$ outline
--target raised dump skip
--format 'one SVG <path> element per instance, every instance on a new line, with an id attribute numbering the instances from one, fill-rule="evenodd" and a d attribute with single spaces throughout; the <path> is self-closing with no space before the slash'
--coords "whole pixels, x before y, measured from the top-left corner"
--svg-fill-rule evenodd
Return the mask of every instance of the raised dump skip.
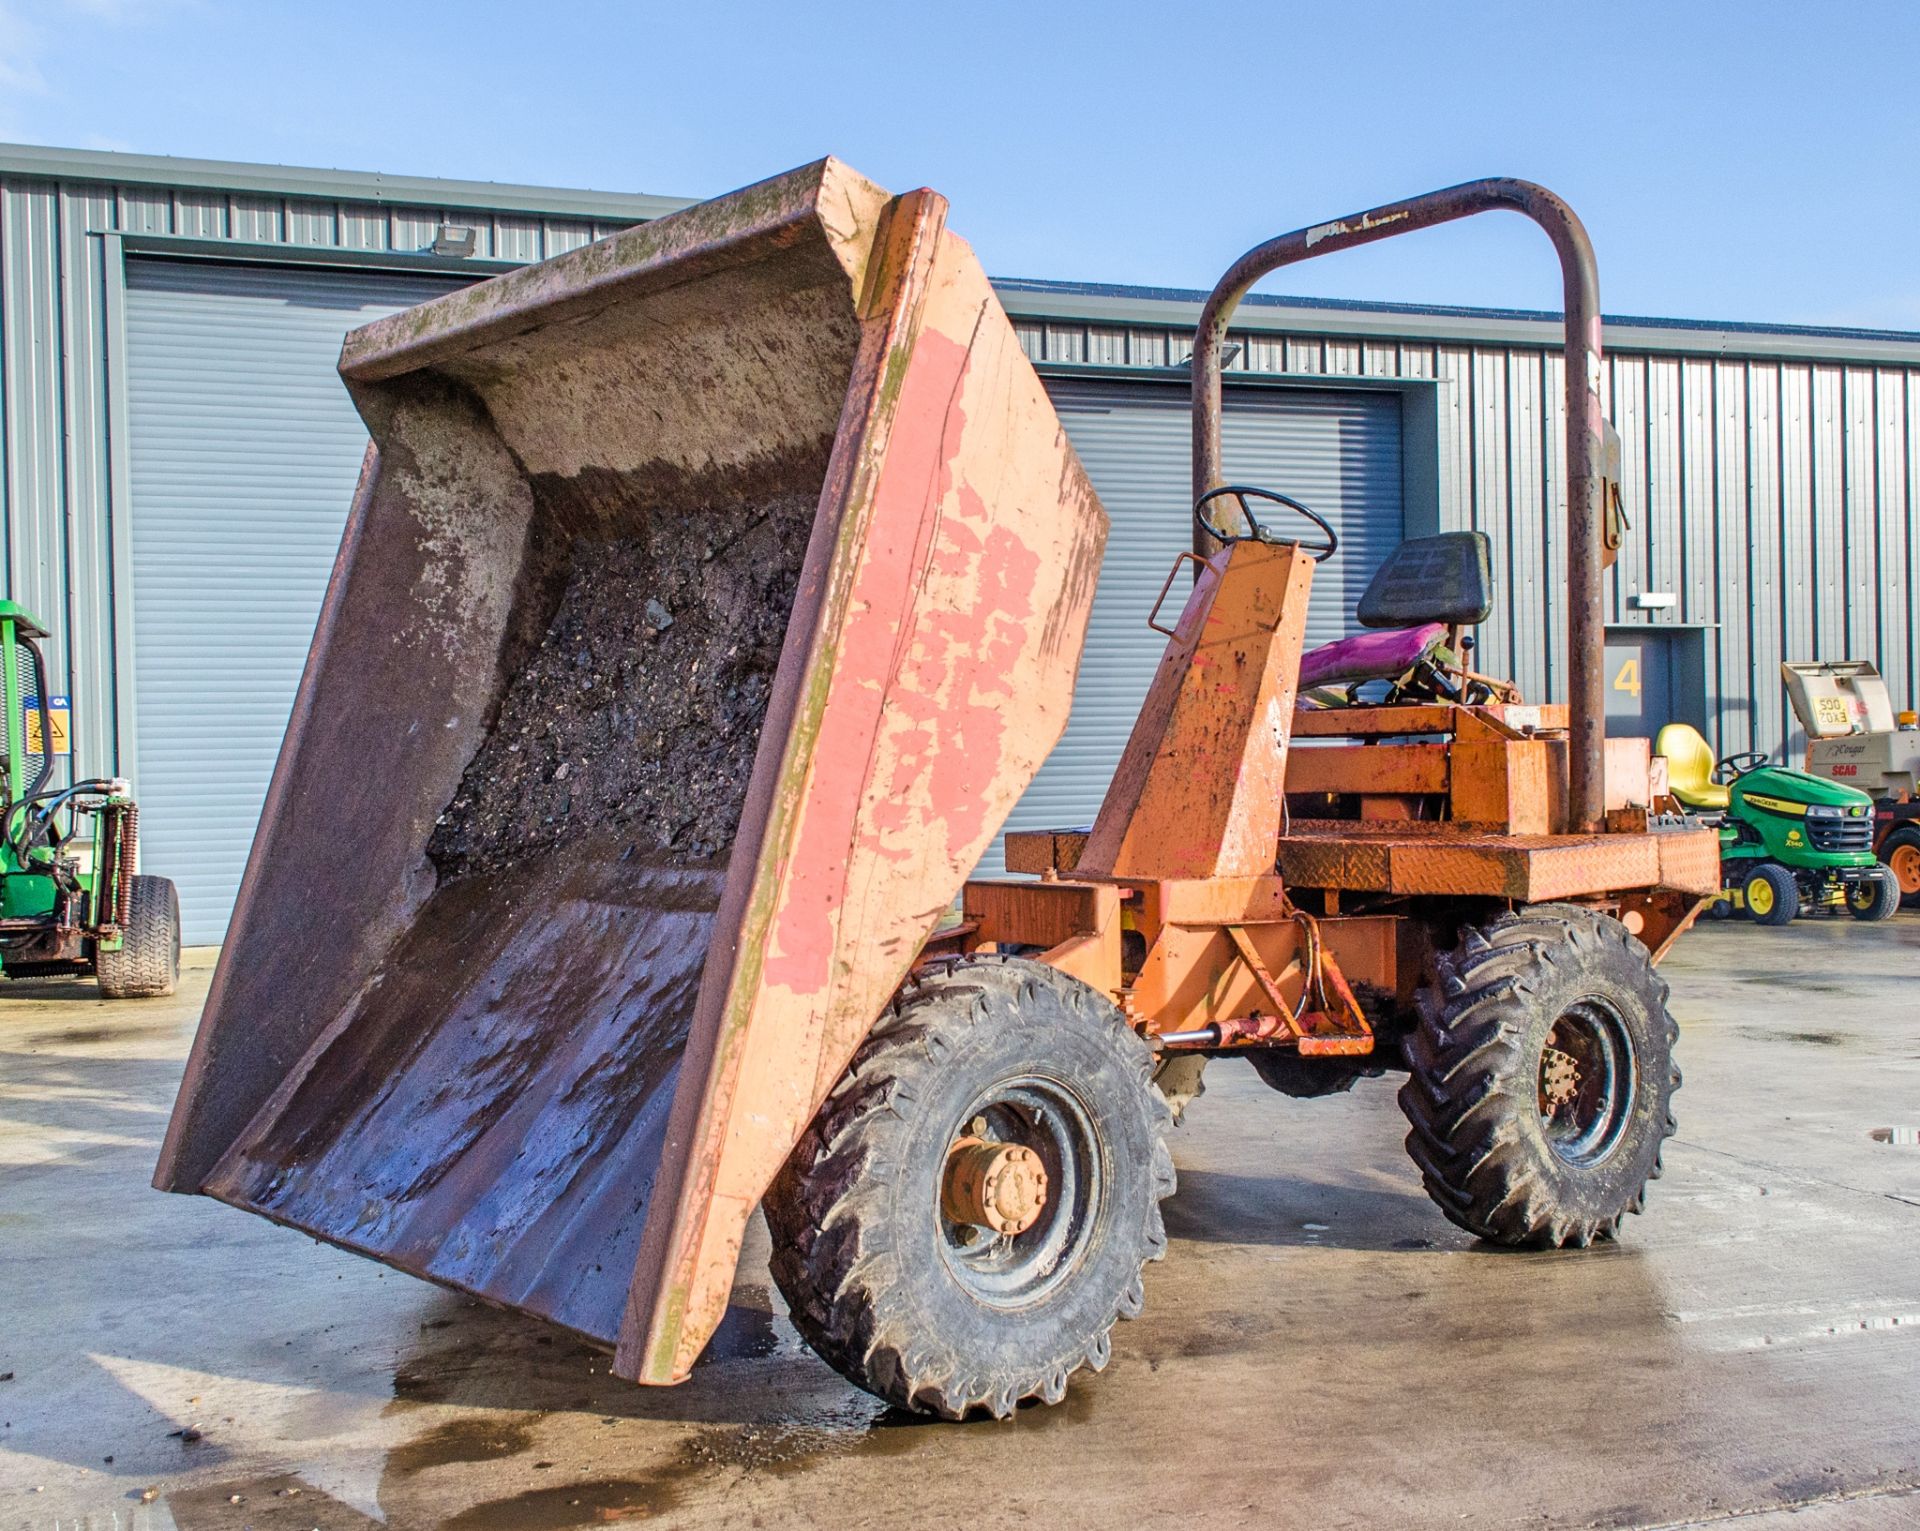
<path id="1" fill-rule="evenodd" d="M 984 276 L 930 192 L 895 198 L 829 160 L 370 325 L 349 337 L 340 367 L 374 440 L 155 1183 L 212 1195 L 617 1346 L 616 1371 L 649 1382 L 683 1376 L 723 1310 L 746 1216 L 1064 726 L 1106 522 Z"/>

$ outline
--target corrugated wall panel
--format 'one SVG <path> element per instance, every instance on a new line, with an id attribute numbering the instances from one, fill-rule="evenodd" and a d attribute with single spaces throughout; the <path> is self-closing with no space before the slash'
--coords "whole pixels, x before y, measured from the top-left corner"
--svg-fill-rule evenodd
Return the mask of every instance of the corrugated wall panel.
<path id="1" fill-rule="evenodd" d="M 1498 587 L 1490 619 L 1481 627 L 1479 658 L 1494 674 L 1512 674 L 1515 666 L 1511 601 L 1513 544 L 1507 524 L 1511 509 L 1507 453 L 1506 375 L 1508 357 L 1505 351 L 1475 350 L 1472 360 L 1472 480 L 1474 488 L 1470 525 L 1491 537 L 1494 578 Z"/>
<path id="2" fill-rule="evenodd" d="M 495 258 L 530 263 L 541 258 L 543 231 L 539 220 L 527 218 L 495 217 L 492 221 L 492 245 Z"/>
<path id="3" fill-rule="evenodd" d="M 173 232 L 173 198 L 171 192 L 151 187 L 129 187 L 119 190 L 117 228 L 123 232 L 147 234 L 169 234 Z"/>
<path id="4" fill-rule="evenodd" d="M 550 258 L 565 251 L 591 243 L 597 236 L 592 225 L 558 220 L 547 220 L 544 226 L 544 252 L 542 258 Z"/>
<path id="5" fill-rule="evenodd" d="M 214 240 L 229 238 L 227 197 L 224 193 L 183 190 L 174 195 L 173 232 L 184 237 Z"/>
<path id="6" fill-rule="evenodd" d="M 1472 529 L 1474 502 L 1472 455 L 1472 375 L 1471 352 L 1461 347 L 1445 346 L 1437 349 L 1436 372 L 1440 384 L 1438 397 L 1441 519 L 1443 531 Z"/>
<path id="7" fill-rule="evenodd" d="M 0 196 L 0 286 L 4 286 L 10 318 L 5 341 L 7 480 L 7 594 L 58 631 L 65 617 L 64 516 L 66 399 L 61 363 L 60 200 L 52 187 L 28 183 L 9 185 Z"/>
<path id="8" fill-rule="evenodd" d="M 1909 688 L 1900 696 L 1909 708 L 1920 707 L 1920 527 L 1916 527 L 1915 520 L 1920 517 L 1920 372 L 1909 371 L 1905 377 L 1905 488 L 1907 556 L 1903 579 L 1909 603 L 1907 630 Z"/>
<path id="9" fill-rule="evenodd" d="M 1843 522 L 1846 600 L 1845 622 L 1849 654 L 1869 654 L 1879 652 L 1882 581 L 1880 567 L 1881 520 L 1877 512 L 1877 410 L 1874 397 L 1875 379 L 1871 369 L 1849 367 L 1843 374 L 1842 412 L 1844 476 Z"/>
<path id="10" fill-rule="evenodd" d="M 1785 571 L 1787 526 L 1784 473 L 1785 429 L 1782 368 L 1776 363 L 1753 363 L 1748 368 L 1750 552 L 1751 582 L 1751 696 L 1755 749 L 1771 749 L 1786 738 L 1785 691 L 1779 680 L 1787 610 L 1793 597 Z"/>
<path id="11" fill-rule="evenodd" d="M 284 198 L 236 195 L 230 201 L 229 213 L 231 237 L 237 240 L 260 243 L 279 243 L 284 240 L 286 208 Z"/>
<path id="12" fill-rule="evenodd" d="M 1508 444 L 1508 489 L 1507 546 L 1510 551 L 1505 594 L 1513 638 L 1514 661 L 1509 677 L 1530 697 L 1545 694 L 1547 671 L 1546 627 L 1549 603 L 1545 562 L 1548 541 L 1541 439 L 1541 358 L 1538 352 L 1518 351 L 1511 355 L 1507 378 Z"/>
<path id="13" fill-rule="evenodd" d="M 1842 368 L 1817 365 L 1812 379 L 1811 442 L 1815 652 L 1821 655 L 1843 654 L 1847 647 L 1846 602 L 1845 454 L 1841 405 Z"/>
<path id="14" fill-rule="evenodd" d="M 102 190 L 95 195 L 63 197 L 62 224 L 64 390 L 68 400 L 65 505 L 64 571 L 68 597 L 61 617 L 49 616 L 63 639 L 52 673 L 57 688 L 70 694 L 75 755 L 71 763 L 82 776 L 111 771 L 117 764 L 111 525 L 98 511 L 111 499 L 106 397 L 109 380 L 105 258 L 102 241 L 87 232 L 111 223 L 113 200 Z"/>
<path id="15" fill-rule="evenodd" d="M 1744 363 L 1723 361 L 1714 364 L 1714 405 L 1712 457 L 1719 582 L 1715 593 L 1718 630 L 1709 681 L 1709 702 L 1718 754 L 1725 755 L 1759 748 L 1750 694 L 1753 556 L 1750 547 L 1749 455 L 1747 451 L 1747 406 L 1749 385 Z"/>
<path id="16" fill-rule="evenodd" d="M 1613 570 L 1611 621 L 1618 623 L 1641 620 L 1627 603 L 1631 591 L 1660 589 L 1650 553 L 1652 527 L 1658 513 L 1653 444 L 1650 431 L 1652 381 L 1646 356 L 1622 355 L 1610 359 L 1615 405 L 1613 422 L 1622 446 L 1622 489 L 1631 522 Z"/>
<path id="17" fill-rule="evenodd" d="M 1718 569 L 1718 502 L 1715 492 L 1715 425 L 1714 366 L 1708 359 L 1682 359 L 1679 371 L 1679 514 L 1675 534 L 1680 621 L 1715 624 L 1720 615 L 1716 600 Z"/>
<path id="18" fill-rule="evenodd" d="M 1122 366 L 1126 364 L 1127 350 L 1127 336 L 1124 328 L 1105 326 L 1090 326 L 1087 335 L 1086 361 L 1091 364 L 1105 366 Z"/>
<path id="19" fill-rule="evenodd" d="M 1908 383 L 1903 373 L 1882 369 L 1877 375 L 1876 485 L 1883 533 L 1880 644 L 1893 694 L 1905 698 L 1914 696 L 1916 627 L 1920 625 L 1920 604 L 1915 591 L 1913 507 L 1909 495 Z"/>
<path id="20" fill-rule="evenodd" d="M 290 199 L 287 204 L 286 237 L 289 243 L 319 246 L 332 246 L 339 243 L 339 209 L 336 203 L 302 199 Z"/>
<path id="21" fill-rule="evenodd" d="M 1781 365 L 1781 409 L 1782 583 L 1784 602 L 1780 640 L 1783 659 L 1816 655 L 1820 641 L 1817 629 L 1819 560 L 1816 542 L 1814 442 L 1814 371 L 1809 366 Z M 1791 750 L 1797 757 L 1804 743 L 1804 734 L 1789 720 L 1788 729 Z"/>
<path id="22" fill-rule="evenodd" d="M 339 208 L 338 243 L 341 248 L 379 251 L 389 248 L 389 215 L 385 207 L 350 204 L 344 204 Z"/>
<path id="23" fill-rule="evenodd" d="M 1541 380 L 1543 424 L 1542 428 L 1543 538 L 1541 619 L 1544 625 L 1547 654 L 1546 681 L 1536 694 L 1541 699 L 1563 697 L 1566 653 L 1565 611 L 1557 593 L 1564 578 L 1565 502 L 1561 476 L 1565 444 L 1564 426 L 1565 372 L 1564 359 L 1554 352 L 1544 355 Z"/>
<path id="24" fill-rule="evenodd" d="M 459 223 L 471 226 L 469 220 L 443 214 L 437 210 L 420 208 L 394 208 L 389 212 L 388 235 L 391 248 L 397 251 L 417 251 L 430 247 L 441 223 Z"/>
<path id="25" fill-rule="evenodd" d="M 1168 364 L 1169 352 L 1168 337 L 1164 331 L 1129 331 L 1128 356 L 1129 364 L 1138 367 L 1161 367 Z"/>

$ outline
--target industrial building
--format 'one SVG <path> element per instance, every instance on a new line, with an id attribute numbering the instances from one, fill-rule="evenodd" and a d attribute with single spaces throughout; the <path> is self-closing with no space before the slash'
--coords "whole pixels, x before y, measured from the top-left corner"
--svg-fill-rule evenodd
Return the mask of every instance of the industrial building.
<path id="1" fill-rule="evenodd" d="M 179 882 L 189 941 L 221 939 L 349 503 L 366 438 L 332 369 L 343 333 L 379 315 L 673 210 L 671 199 L 22 147 L 0 148 L 0 502 L 5 523 L 6 592 L 50 625 L 49 662 L 71 694 L 76 768 L 132 777 L 141 801 L 145 860 Z M 1628 541 L 1609 580 L 1608 702 L 1612 729 L 1645 734 L 1671 718 L 1698 724 L 1722 751 L 1800 751 L 1777 671 L 1782 658 L 1872 658 L 1906 705 L 1920 680 L 1913 591 L 1920 561 L 1911 508 L 1920 489 L 1920 334 L 1610 317 L 1602 395 L 1622 440 Z M 1532 700 L 1559 697 L 1564 673 L 1560 561 L 1558 317 L 1550 313 L 1255 298 L 1240 309 L 1227 397 L 1227 458 L 1232 477 L 1285 490 L 1329 516 L 1344 546 L 1317 578 L 1309 642 L 1337 636 L 1378 560 L 1403 536 L 1472 525 L 1493 533 L 1499 605 L 1479 633 L 1479 668 L 1516 679 Z M 1189 530 L 1186 349 L 1201 293 L 1008 279 L 996 284 L 1114 521 L 1069 733 L 1016 813 L 1015 824 L 1084 822 L 1096 807 L 1161 647 L 1144 620 Z"/>

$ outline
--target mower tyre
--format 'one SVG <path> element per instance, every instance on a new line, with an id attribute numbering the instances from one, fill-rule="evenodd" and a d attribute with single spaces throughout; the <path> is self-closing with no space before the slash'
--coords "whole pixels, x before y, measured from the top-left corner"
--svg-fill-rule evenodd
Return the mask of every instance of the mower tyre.
<path id="1" fill-rule="evenodd" d="M 956 1420 L 980 1410 L 1004 1419 L 1026 1398 L 1058 1403 L 1077 1368 L 1106 1366 L 1114 1321 L 1139 1315 L 1144 1301 L 1143 1266 L 1166 1252 L 1160 1201 L 1176 1187 L 1166 1136 L 1171 1110 L 1151 1081 L 1154 1057 L 1105 996 L 1041 963 L 1015 957 L 966 958 L 911 979 L 810 1125 L 763 1201 L 773 1243 L 772 1273 L 807 1343 L 850 1381 L 896 1406 Z M 1025 1225 L 1003 1232 L 954 1210 L 969 1203 L 962 1168 L 1011 1152 L 1044 1171 L 1044 1198 L 1023 1205 Z"/>
<path id="2" fill-rule="evenodd" d="M 179 901 L 176 886 L 167 878 L 136 874 L 132 882 L 128 918 L 119 949 L 98 951 L 95 960 L 96 977 L 103 996 L 110 999 L 159 997 L 173 994 L 177 988 L 181 949 Z"/>
<path id="3" fill-rule="evenodd" d="M 1872 868 L 1868 877 L 1848 886 L 1846 900 L 1849 911 L 1858 921 L 1875 922 L 1891 919 L 1902 906 L 1902 888 L 1894 872 L 1885 865 Z"/>
<path id="4" fill-rule="evenodd" d="M 1797 884 L 1790 871 L 1773 863 L 1763 862 L 1754 866 L 1742 883 L 1742 899 L 1747 917 L 1756 923 L 1767 926 L 1783 926 L 1791 923 L 1800 914 L 1801 902 Z"/>
<path id="5" fill-rule="evenodd" d="M 1410 1074 L 1398 1097 L 1411 1128 L 1406 1143 L 1432 1199 L 1455 1224 L 1496 1244 L 1552 1248 L 1614 1238 L 1625 1215 L 1643 1210 L 1646 1183 L 1660 1173 L 1662 1144 L 1676 1130 L 1670 1100 L 1681 1079 L 1671 1057 L 1678 1029 L 1667 1008 L 1668 989 L 1643 945 L 1615 918 L 1584 908 L 1550 904 L 1524 908 L 1464 933 L 1458 947 L 1437 962 L 1437 982 L 1420 995 L 1420 1022 L 1407 1048 Z"/>
<path id="6" fill-rule="evenodd" d="M 1879 858 L 1890 867 L 1900 888 L 1903 907 L 1920 908 L 1920 827 L 1904 826 L 1887 835 L 1879 850 Z"/>

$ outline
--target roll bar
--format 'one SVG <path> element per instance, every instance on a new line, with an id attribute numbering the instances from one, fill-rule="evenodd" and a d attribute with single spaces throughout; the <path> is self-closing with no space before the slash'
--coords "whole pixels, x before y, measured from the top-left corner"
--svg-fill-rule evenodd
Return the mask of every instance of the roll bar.
<path id="1" fill-rule="evenodd" d="M 1597 271 L 1592 245 L 1579 219 L 1563 199 L 1536 184 L 1506 177 L 1473 181 L 1279 236 L 1251 249 L 1227 270 L 1206 300 L 1196 332 L 1192 366 L 1193 488 L 1195 500 L 1224 483 L 1221 452 L 1222 348 L 1230 317 L 1253 284 L 1274 271 L 1303 260 L 1497 209 L 1517 210 L 1545 230 L 1560 259 L 1564 284 L 1566 420 L 1565 476 L 1568 521 L 1569 821 L 1575 832 L 1595 832 L 1604 827 L 1603 540 L 1605 429 L 1599 394 L 1602 348 Z M 1197 529 L 1195 551 L 1205 557 L 1211 550 Z"/>

